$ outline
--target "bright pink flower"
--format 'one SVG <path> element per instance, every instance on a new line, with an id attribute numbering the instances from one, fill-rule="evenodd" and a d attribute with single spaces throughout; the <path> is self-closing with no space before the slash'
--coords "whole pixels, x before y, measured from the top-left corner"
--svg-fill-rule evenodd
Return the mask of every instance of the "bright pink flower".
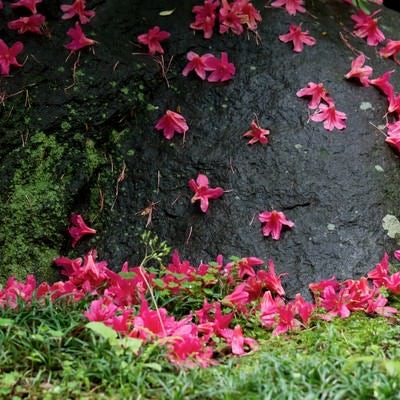
<path id="1" fill-rule="evenodd" d="M 160 42 L 165 40 L 170 37 L 170 33 L 166 31 L 161 31 L 160 27 L 156 26 L 150 29 L 147 33 L 139 35 L 137 38 L 139 43 L 143 44 L 148 46 L 150 55 L 154 55 L 157 53 L 164 54 L 164 51 L 160 43 Z"/>
<path id="2" fill-rule="evenodd" d="M 312 315 L 316 308 L 314 304 L 307 302 L 298 292 L 295 297 L 294 305 L 295 305 L 296 312 L 300 317 L 304 325 L 307 325 Z"/>
<path id="3" fill-rule="evenodd" d="M 396 295 L 399 295 L 400 293 L 400 272 L 393 273 L 395 274 L 390 275 L 385 279 L 384 286 L 385 287 L 392 293 Z"/>
<path id="4" fill-rule="evenodd" d="M 194 52 L 190 51 L 191 52 L 188 52 L 186 57 L 189 61 L 188 63 L 182 72 L 183 76 L 187 76 L 193 69 L 199 77 L 203 80 L 206 78 L 206 71 L 210 71 L 209 70 L 207 66 L 207 60 L 214 57 L 212 54 L 205 54 L 201 56 Z"/>
<path id="5" fill-rule="evenodd" d="M 400 249 L 395 251 L 394 252 L 394 256 L 396 259 L 396 260 L 400 261 Z"/>
<path id="6" fill-rule="evenodd" d="M 168 110 L 167 110 L 163 116 L 159 119 L 155 127 L 155 129 L 159 130 L 163 130 L 164 137 L 170 141 L 174 136 L 176 132 L 177 133 L 185 135 L 189 128 L 185 119 L 181 114 Z"/>
<path id="7" fill-rule="evenodd" d="M 242 279 L 246 276 L 255 276 L 256 274 L 253 267 L 261 265 L 265 262 L 264 261 L 258 258 L 254 257 L 246 257 L 248 258 L 243 258 L 238 261 L 237 263 L 239 275 L 239 278 Z"/>
<path id="8" fill-rule="evenodd" d="M 347 295 L 346 297 L 347 292 L 343 289 L 340 290 L 339 293 L 336 292 L 333 286 L 327 286 L 323 291 L 321 298 L 321 306 L 325 308 L 328 312 L 328 319 L 334 316 L 338 316 L 342 318 L 346 318 L 350 315 L 350 311 L 348 307 L 349 300 Z"/>
<path id="9" fill-rule="evenodd" d="M 393 123 L 388 123 L 386 126 L 388 130 L 388 135 L 400 135 L 400 121 L 397 121 Z"/>
<path id="10" fill-rule="evenodd" d="M 71 42 L 64 46 L 65 47 L 71 51 L 78 51 L 83 48 L 89 46 L 93 45 L 97 42 L 85 36 L 84 32 L 83 32 L 81 27 L 78 22 L 76 22 L 75 27 L 71 27 L 67 32 L 67 35 L 71 37 Z"/>
<path id="11" fill-rule="evenodd" d="M 365 55 L 362 53 L 352 61 L 351 65 L 351 69 L 345 76 L 346 79 L 349 79 L 354 78 L 359 79 L 360 83 L 364 86 L 369 86 L 369 78 L 372 74 L 373 73 L 373 69 L 369 66 L 363 66 L 365 62 Z"/>
<path id="12" fill-rule="evenodd" d="M 70 221 L 73 226 L 72 226 L 68 229 L 69 233 L 73 239 L 72 243 L 72 247 L 75 247 L 78 241 L 85 235 L 92 234 L 96 234 L 96 230 L 87 226 L 85 222 L 80 214 L 72 214 L 70 218 Z"/>
<path id="13" fill-rule="evenodd" d="M 63 13 L 62 19 L 65 20 L 73 18 L 75 15 L 78 16 L 81 24 L 85 24 L 89 22 L 96 14 L 94 10 L 86 10 L 86 0 L 76 0 L 70 5 L 64 4 L 60 6 L 60 7 L 64 14 Z"/>
<path id="14" fill-rule="evenodd" d="M 238 285 L 230 295 L 225 296 L 223 300 L 222 301 L 223 304 L 227 304 L 239 310 L 240 311 L 245 312 L 247 303 L 249 302 L 249 294 L 246 290 L 245 291 L 246 287 L 245 283 L 241 283 L 243 284 Z"/>
<path id="15" fill-rule="evenodd" d="M 398 64 L 400 64 L 400 62 L 397 58 L 397 56 L 400 51 L 400 40 L 396 41 L 392 40 L 388 40 L 384 48 L 380 49 L 379 52 L 380 56 L 381 56 L 385 58 L 393 57 L 393 60 Z"/>
<path id="16" fill-rule="evenodd" d="M 260 304 L 260 308 L 261 314 L 260 319 L 262 325 L 268 328 L 272 328 L 277 320 L 277 315 L 279 306 L 282 301 L 279 297 L 278 301 L 274 300 L 270 291 L 265 292 Z"/>
<path id="17" fill-rule="evenodd" d="M 208 76 L 208 81 L 211 82 L 226 81 L 232 79 L 236 71 L 234 64 L 228 61 L 228 54 L 222 51 L 220 59 L 214 57 L 207 59 L 206 64 L 207 69 L 213 72 Z"/>
<path id="18" fill-rule="evenodd" d="M 201 6 L 199 5 L 193 7 L 192 12 L 196 14 L 194 22 L 190 24 L 190 28 L 197 30 L 204 30 L 204 39 L 210 39 L 212 36 L 216 18 L 216 10 L 219 5 L 219 1 L 209 0 L 205 0 L 204 5 Z"/>
<path id="19" fill-rule="evenodd" d="M 18 63 L 16 58 L 18 54 L 22 51 L 24 47 L 21 42 L 15 42 L 9 49 L 4 41 L 0 38 L 0 75 L 9 75 L 10 66 L 22 67 L 22 64 Z"/>
<path id="20" fill-rule="evenodd" d="M 172 363 L 189 368 L 192 367 L 199 366 L 205 368 L 216 363 L 212 360 L 213 350 L 210 346 L 205 345 L 204 341 L 193 335 L 180 336 L 174 340 L 169 352 L 168 356 Z"/>
<path id="21" fill-rule="evenodd" d="M 373 85 L 383 92 L 388 98 L 394 94 L 394 89 L 392 85 L 389 81 L 389 80 L 391 76 L 395 71 L 396 70 L 389 70 L 391 71 L 387 71 L 382 75 L 378 77 L 379 78 L 369 80 L 369 83 Z"/>
<path id="22" fill-rule="evenodd" d="M 400 132 L 398 131 L 394 131 L 392 132 L 388 132 L 385 141 L 387 143 L 398 152 L 400 153 Z"/>
<path id="23" fill-rule="evenodd" d="M 91 321 L 107 322 L 112 320 L 112 318 L 115 314 L 116 309 L 117 311 L 117 305 L 113 304 L 112 300 L 106 297 L 101 297 L 100 299 L 92 301 L 88 310 L 84 314 L 87 319 Z"/>
<path id="24" fill-rule="evenodd" d="M 318 282 L 309 284 L 309 288 L 313 295 L 318 298 L 323 292 L 326 287 L 332 286 L 335 291 L 340 285 L 338 281 L 337 281 L 335 277 L 331 278 L 326 280 L 322 280 Z"/>
<path id="25" fill-rule="evenodd" d="M 398 113 L 396 114 L 400 115 L 400 94 L 396 94 L 393 92 L 389 94 L 388 99 L 389 103 L 388 110 L 389 113 Z"/>
<path id="26" fill-rule="evenodd" d="M 307 87 L 301 89 L 295 94 L 299 97 L 312 96 L 308 106 L 311 109 L 317 109 L 323 99 L 326 102 L 331 100 L 329 96 L 327 91 L 322 83 L 309 82 Z"/>
<path id="27" fill-rule="evenodd" d="M 248 30 L 256 31 L 258 23 L 262 21 L 262 17 L 261 17 L 260 13 L 249 0 L 236 0 L 235 3 L 238 7 L 240 19 L 242 24 L 247 25 Z"/>
<path id="28" fill-rule="evenodd" d="M 324 129 L 331 131 L 335 128 L 340 130 L 346 128 L 345 120 L 348 118 L 344 112 L 337 111 L 334 103 L 331 102 L 327 104 L 320 104 L 319 109 L 309 118 L 313 121 L 318 122 L 324 122 Z"/>
<path id="29" fill-rule="evenodd" d="M 289 330 L 293 330 L 299 328 L 301 324 L 296 318 L 295 320 L 296 309 L 295 305 L 291 303 L 285 305 L 283 304 L 279 306 L 277 311 L 278 317 L 278 322 L 272 334 L 273 336 L 277 336 L 285 333 L 289 331 Z"/>
<path id="30" fill-rule="evenodd" d="M 22 7 L 24 7 L 30 10 L 32 14 L 36 14 L 37 12 L 36 6 L 43 1 L 41 0 L 20 0 L 15 3 L 13 3 L 11 4 L 11 8 Z"/>
<path id="31" fill-rule="evenodd" d="M 45 17 L 40 14 L 35 14 L 28 17 L 20 17 L 19 19 L 8 22 L 8 28 L 14 30 L 18 30 L 18 34 L 23 34 L 29 32 L 40 34 L 45 34 L 41 29 L 42 26 L 45 22 Z"/>
<path id="32" fill-rule="evenodd" d="M 286 43 L 292 41 L 293 43 L 293 52 L 302 52 L 304 48 L 304 44 L 311 46 L 316 45 L 316 39 L 308 34 L 308 31 L 301 31 L 301 25 L 297 25 L 291 24 L 289 30 L 287 34 L 280 35 L 279 38 L 281 41 Z"/>
<path id="33" fill-rule="evenodd" d="M 285 273 L 277 275 L 275 271 L 275 264 L 271 258 L 268 262 L 268 271 L 259 270 L 257 275 L 263 282 L 268 290 L 272 291 L 280 296 L 285 296 L 285 292 L 282 286 L 281 277 L 286 275 Z"/>
<path id="34" fill-rule="evenodd" d="M 232 354 L 241 356 L 249 353 L 249 352 L 257 350 L 258 346 L 256 340 L 250 338 L 244 337 L 241 326 L 237 324 L 234 329 L 225 329 L 221 331 L 221 335 L 225 338 L 230 345 L 232 349 Z M 245 352 L 245 346 L 249 347 L 249 351 Z"/>
<path id="35" fill-rule="evenodd" d="M 234 34 L 239 35 L 243 33 L 243 28 L 237 4 L 240 4 L 236 2 L 229 4 L 227 0 L 222 0 L 222 5 L 219 11 L 219 16 L 220 26 L 219 31 L 221 34 L 225 33 L 230 29 Z"/>
<path id="36" fill-rule="evenodd" d="M 200 209 L 205 213 L 207 212 L 209 205 L 209 199 L 216 199 L 220 197 L 224 194 L 224 190 L 220 187 L 212 188 L 209 187 L 209 181 L 207 176 L 202 174 L 198 174 L 196 181 L 193 179 L 189 180 L 188 184 L 191 190 L 195 193 L 191 200 L 191 203 L 195 203 L 196 201 L 200 201 Z"/>
<path id="37" fill-rule="evenodd" d="M 387 253 L 385 253 L 380 263 L 376 264 L 374 269 L 367 274 L 367 277 L 372 280 L 375 286 L 379 288 L 379 287 L 383 286 L 389 274 L 389 257 Z"/>
<path id="38" fill-rule="evenodd" d="M 375 313 L 385 317 L 391 317 L 399 312 L 396 308 L 392 307 L 386 306 L 388 299 L 384 297 L 384 296 L 380 294 L 377 298 L 373 299 L 370 300 L 366 309 L 365 312 L 371 314 Z"/>
<path id="39" fill-rule="evenodd" d="M 4 288 L 0 290 L 0 309 L 5 306 L 12 308 L 16 308 L 18 305 L 18 300 L 22 300 L 26 303 L 31 301 L 34 292 L 36 288 L 36 281 L 34 275 L 28 275 L 25 282 L 19 282 L 13 277 L 9 277 Z"/>
<path id="40" fill-rule="evenodd" d="M 271 132 L 267 129 L 262 129 L 254 119 L 251 123 L 250 130 L 246 131 L 243 135 L 245 137 L 249 137 L 251 138 L 248 142 L 247 144 L 251 145 L 255 143 L 259 142 L 262 144 L 267 144 L 268 142 L 268 136 Z"/>
<path id="41" fill-rule="evenodd" d="M 274 240 L 279 240 L 283 226 L 287 226 L 290 228 L 294 227 L 294 222 L 287 219 L 283 212 L 276 211 L 275 209 L 271 211 L 265 211 L 259 214 L 258 218 L 261 223 L 265 224 L 262 229 L 263 235 L 267 236 L 271 235 Z"/>
<path id="42" fill-rule="evenodd" d="M 82 263 L 82 258 L 78 258 L 73 260 L 63 256 L 55 259 L 52 261 L 58 266 L 63 267 L 63 270 L 61 270 L 61 274 L 66 275 L 64 276 L 70 277 L 76 275 L 80 270 Z"/>
<path id="43" fill-rule="evenodd" d="M 380 12 L 380 10 L 377 10 L 369 15 L 360 10 L 357 14 L 351 16 L 351 18 L 355 23 L 353 34 L 360 38 L 366 38 L 368 45 L 373 46 L 377 46 L 381 42 L 385 40 L 385 36 L 380 30 L 378 26 L 378 18 L 372 18 Z"/>
<path id="44" fill-rule="evenodd" d="M 302 0 L 276 0 L 270 5 L 273 7 L 285 7 L 287 12 L 291 15 L 295 15 L 297 11 L 298 12 L 303 13 L 306 11 L 304 7 L 304 1 Z"/>

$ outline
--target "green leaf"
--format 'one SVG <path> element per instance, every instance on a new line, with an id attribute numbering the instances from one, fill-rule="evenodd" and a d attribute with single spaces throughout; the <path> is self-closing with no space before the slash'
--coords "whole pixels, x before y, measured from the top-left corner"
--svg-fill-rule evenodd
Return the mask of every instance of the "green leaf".
<path id="1" fill-rule="evenodd" d="M 110 342 L 115 342 L 117 338 L 117 333 L 111 328 L 105 325 L 104 323 L 100 322 L 93 321 L 86 324 L 85 326 L 97 334 L 101 336 L 106 339 L 110 340 Z"/>
<path id="2" fill-rule="evenodd" d="M 135 338 L 128 337 L 124 337 L 124 338 L 118 340 L 117 344 L 124 348 L 126 348 L 130 350 L 135 354 L 137 354 L 139 351 L 143 343 L 143 340 Z"/>
<path id="3" fill-rule="evenodd" d="M 160 364 L 152 362 L 153 363 L 147 363 L 143 365 L 146 368 L 152 369 L 158 372 L 161 372 L 162 370 L 162 366 Z"/>
<path id="4" fill-rule="evenodd" d="M 6 318 L 0 318 L 0 326 L 10 326 L 14 325 L 14 320 Z"/>
<path id="5" fill-rule="evenodd" d="M 160 12 L 159 15 L 162 16 L 169 16 L 173 14 L 175 10 L 175 7 L 174 9 L 166 10 Z"/>
<path id="6" fill-rule="evenodd" d="M 122 278 L 127 279 L 131 279 L 135 278 L 136 274 L 133 272 L 119 272 L 119 274 Z"/>
<path id="7" fill-rule="evenodd" d="M 390 360 L 384 360 L 383 362 L 383 366 L 384 366 L 388 374 L 392 376 L 400 376 L 400 361 Z"/>

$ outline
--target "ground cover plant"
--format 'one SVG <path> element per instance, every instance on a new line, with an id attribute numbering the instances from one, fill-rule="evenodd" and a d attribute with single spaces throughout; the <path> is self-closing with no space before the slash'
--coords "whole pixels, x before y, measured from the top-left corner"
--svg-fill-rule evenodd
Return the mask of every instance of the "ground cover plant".
<path id="1" fill-rule="evenodd" d="M 167 243 L 145 232 L 141 238 L 145 254 L 139 265 L 108 268 L 107 261 L 99 261 L 96 250 L 92 249 L 81 258 L 57 257 L 54 261 L 66 280 L 37 283 L 34 276 L 28 275 L 23 281 L 11 276 L 0 290 L 0 346 L 5 350 L 0 361 L 1 376 L 0 393 L 7 397 L 57 398 L 62 397 L 91 398 L 101 396 L 116 398 L 280 398 L 392 398 L 397 393 L 399 369 L 398 354 L 397 296 L 400 292 L 400 273 L 396 271 L 398 251 L 391 258 L 386 254 L 365 277 L 340 281 L 333 277 L 308 285 L 314 297 L 312 302 L 301 295 L 287 296 L 282 281 L 290 278 L 276 272 L 273 260 L 264 261 L 257 257 L 222 257 L 194 265 L 174 251 L 168 260 L 171 250 Z M 214 34 L 252 35 L 258 41 L 257 27 L 262 21 L 260 12 L 248 1 L 207 1 L 193 8 L 195 21 L 189 26 L 209 40 Z M 365 65 L 367 57 L 361 52 L 353 60 L 345 78 L 375 87 L 388 99 L 388 115 L 386 141 L 395 152 L 399 151 L 399 96 L 390 82 L 391 70 L 372 80 L 373 68 Z M 308 107 L 310 121 L 321 122 L 327 131 L 346 130 L 347 114 L 336 109 L 336 102 L 323 83 L 308 82 L 308 86 L 298 90 L 297 97 L 311 97 Z M 231 62 L 228 52 L 221 51 L 219 55 L 188 52 L 186 56 L 188 62 L 181 72 L 183 76 L 194 75 L 211 85 L 234 80 L 239 66 Z M 72 41 L 64 45 L 74 59 L 72 87 L 76 82 L 82 49 L 99 45 L 95 40 L 87 37 L 81 27 L 95 17 L 94 10 L 86 10 L 86 2 L 77 0 L 71 5 L 62 5 L 63 19 L 79 18 L 66 32 Z M 184 183 L 193 196 L 190 201 L 206 215 L 230 193 L 231 189 L 222 187 L 199 171 Z M 159 66 L 162 77 L 170 88 L 164 47 L 171 35 L 157 25 L 137 36 L 137 42 Z M 356 1 L 361 11 L 354 10 L 354 35 L 375 47 L 386 39 L 378 25 L 378 10 L 369 14 L 369 3 Z M 296 227 L 296 222 L 274 207 L 258 213 L 260 234 L 275 241 L 284 240 Z M 162 140 L 176 140 L 174 134 L 191 135 L 191 125 L 185 118 L 185 110 L 162 110 L 154 128 L 163 132 Z M 32 15 L 10 22 L 8 28 L 41 35 L 44 16 L 37 13 L 36 2 L 20 2 L 10 4 L 10 8 L 26 7 Z M 24 48 L 21 41 L 9 46 L 3 40 L 0 44 L 2 74 L 7 75 L 15 68 L 24 68 L 17 58 Z M 314 46 L 319 42 L 299 25 L 291 25 L 288 33 L 280 35 L 281 42 L 293 42 L 293 52 L 307 51 L 303 44 Z M 88 235 L 101 234 L 101 229 L 91 227 L 79 213 L 71 214 L 69 233 L 73 248 Z M 262 128 L 256 116 L 243 136 L 251 138 L 247 145 L 274 145 L 269 142 L 270 129 Z M 276 1 L 267 6 L 282 7 L 291 15 L 305 12 L 304 1 Z M 397 42 L 390 39 L 380 51 L 381 57 L 397 59 Z M 114 207 L 120 186 L 126 176 L 123 162 L 116 183 Z M 141 212 L 147 219 L 146 227 L 150 225 L 155 202 Z M 93 154 L 94 164 L 101 165 L 97 154 Z M 175 10 L 166 10 L 163 15 L 171 15 Z M 13 95 L 4 94 L 4 102 Z"/>

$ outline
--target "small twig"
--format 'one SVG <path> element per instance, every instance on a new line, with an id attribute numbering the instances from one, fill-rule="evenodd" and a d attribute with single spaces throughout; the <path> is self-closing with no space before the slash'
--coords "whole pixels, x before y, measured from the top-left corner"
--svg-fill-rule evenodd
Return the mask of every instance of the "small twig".
<path id="1" fill-rule="evenodd" d="M 377 126 L 373 123 L 371 122 L 368 123 L 370 124 L 382 134 L 386 137 L 387 137 L 387 134 Z"/>
<path id="2" fill-rule="evenodd" d="M 122 162 L 122 166 L 121 171 L 117 179 L 116 187 L 115 191 L 115 195 L 114 200 L 111 207 L 111 210 L 113 210 L 119 194 L 119 184 L 125 180 L 125 176 L 126 166 L 124 159 Z"/>
<path id="3" fill-rule="evenodd" d="M 250 227 L 253 223 L 257 213 L 255 213 L 252 218 L 249 224 Z"/>
<path id="4" fill-rule="evenodd" d="M 188 245 L 190 239 L 192 234 L 193 228 L 192 230 L 192 226 L 190 226 L 189 233 L 187 238 L 185 242 L 185 245 Z"/>
<path id="5" fill-rule="evenodd" d="M 159 193 L 160 189 L 161 174 L 159 170 L 157 172 L 157 188 L 156 192 Z"/>

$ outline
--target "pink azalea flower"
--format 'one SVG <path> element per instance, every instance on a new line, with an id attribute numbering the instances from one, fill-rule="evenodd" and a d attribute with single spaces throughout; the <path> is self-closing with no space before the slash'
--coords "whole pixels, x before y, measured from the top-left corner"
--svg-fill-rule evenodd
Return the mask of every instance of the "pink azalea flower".
<path id="1" fill-rule="evenodd" d="M 248 137 L 252 138 L 246 143 L 250 145 L 260 142 L 262 144 L 267 144 L 268 142 L 268 136 L 271 132 L 267 129 L 262 129 L 254 119 L 251 123 L 250 130 L 246 131 L 243 135 L 244 137 Z"/>
<path id="2" fill-rule="evenodd" d="M 396 41 L 392 40 L 388 40 L 384 48 L 380 49 L 379 52 L 380 56 L 387 58 L 392 57 L 394 61 L 398 64 L 400 64 L 400 62 L 397 58 L 397 56 L 400 51 L 400 40 Z"/>
<path id="3" fill-rule="evenodd" d="M 219 59 L 215 57 L 211 57 L 206 60 L 206 66 L 207 70 L 212 71 L 208 78 L 208 82 L 216 82 L 220 81 L 223 82 L 232 79 L 236 71 L 234 64 L 228 61 L 228 55 L 225 51 L 221 53 L 221 58 Z"/>
<path id="4" fill-rule="evenodd" d="M 279 306 L 281 302 L 281 299 L 278 299 L 278 301 L 274 300 L 270 291 L 264 292 L 264 294 L 260 304 L 260 310 L 261 314 L 260 319 L 262 325 L 268 328 L 272 328 L 277 320 L 277 315 Z"/>
<path id="5" fill-rule="evenodd" d="M 221 331 L 221 335 L 225 338 L 230 345 L 232 349 L 232 354 L 240 356 L 247 354 L 249 354 L 249 351 L 246 352 L 244 347 L 247 346 L 251 352 L 257 350 L 258 346 L 257 341 L 251 338 L 244 337 L 242 329 L 239 324 L 233 329 L 225 329 Z"/>
<path id="6" fill-rule="evenodd" d="M 243 33 L 243 27 L 238 8 L 239 3 L 235 2 L 229 4 L 227 0 L 222 0 L 222 5 L 219 11 L 219 15 L 220 27 L 219 31 L 221 34 L 226 33 L 230 29 L 234 34 L 239 35 Z"/>
<path id="7" fill-rule="evenodd" d="M 392 85 L 389 81 L 389 80 L 391 76 L 395 71 L 396 70 L 389 70 L 391 71 L 387 71 L 382 75 L 378 77 L 379 78 L 369 80 L 369 83 L 373 85 L 379 89 L 381 91 L 388 97 L 392 96 L 394 93 L 394 89 Z"/>
<path id="8" fill-rule="evenodd" d="M 75 0 L 71 5 L 64 4 L 60 6 L 60 7 L 64 14 L 63 13 L 62 19 L 65 20 L 73 18 L 75 15 L 78 16 L 81 24 L 85 24 L 89 22 L 95 15 L 95 10 L 86 10 L 86 0 Z"/>
<path id="9" fill-rule="evenodd" d="M 319 108 L 316 113 L 315 113 L 309 118 L 313 121 L 318 122 L 324 122 L 324 128 L 329 131 L 331 131 L 335 128 L 340 130 L 346 128 L 345 120 L 348 118 L 344 112 L 337 111 L 334 103 L 331 102 L 327 104 L 320 104 Z"/>
<path id="10" fill-rule="evenodd" d="M 203 80 L 206 78 L 206 71 L 207 71 L 211 70 L 207 67 L 207 60 L 208 60 L 215 57 L 211 54 L 205 54 L 201 56 L 194 52 L 190 51 L 191 52 L 188 52 L 186 57 L 189 61 L 189 62 L 181 73 L 185 76 L 187 76 L 193 69 L 199 77 Z"/>
<path id="11" fill-rule="evenodd" d="M 344 289 L 341 289 L 338 294 L 332 286 L 327 286 L 323 291 L 321 298 L 321 306 L 328 311 L 328 319 L 334 316 L 338 316 L 341 318 L 346 318 L 350 315 L 350 311 L 348 305 L 349 299 L 347 298 L 346 293 Z"/>
<path id="12" fill-rule="evenodd" d="M 285 292 L 282 286 L 281 277 L 286 275 L 285 273 L 277 275 L 275 269 L 275 264 L 271 258 L 268 262 L 268 271 L 264 271 L 262 270 L 258 271 L 258 276 L 263 282 L 267 289 L 280 296 L 284 296 Z"/>
<path id="13" fill-rule="evenodd" d="M 304 7 L 304 1 L 302 0 L 276 0 L 270 5 L 273 7 L 285 7 L 287 12 L 291 15 L 294 15 L 298 12 L 303 13 L 306 11 Z"/>
<path id="14" fill-rule="evenodd" d="M 165 40 L 170 37 L 170 33 L 166 31 L 161 31 L 160 27 L 156 26 L 150 29 L 147 33 L 139 35 L 137 38 L 139 43 L 148 46 L 150 55 L 154 55 L 157 53 L 164 54 L 164 51 L 160 43 L 160 42 Z"/>
<path id="15" fill-rule="evenodd" d="M 363 66 L 365 62 L 365 55 L 362 53 L 352 61 L 351 65 L 351 69 L 345 76 L 346 79 L 349 79 L 354 78 L 359 79 L 360 83 L 364 86 L 369 86 L 369 78 L 372 74 L 373 73 L 373 69 L 369 66 Z"/>
<path id="16" fill-rule="evenodd" d="M 245 307 L 246 305 L 249 301 L 249 293 L 245 290 L 246 286 L 245 283 L 241 283 L 243 284 L 238 285 L 230 295 L 225 296 L 223 300 L 222 301 L 223 304 L 227 304 L 231 306 L 236 308 L 241 311 L 245 311 Z"/>
<path id="17" fill-rule="evenodd" d="M 388 110 L 389 113 L 396 113 L 400 115 L 400 94 L 396 94 L 393 92 L 389 94 L 388 99 L 389 103 Z"/>
<path id="18" fill-rule="evenodd" d="M 117 307 L 112 301 L 112 300 L 106 297 L 102 297 L 97 300 L 92 301 L 88 310 L 84 314 L 87 319 L 91 321 L 107 322 L 112 320 L 112 318 L 115 314 Z"/>
<path id="19" fill-rule="evenodd" d="M 16 58 L 18 54 L 22 51 L 24 47 L 21 42 L 15 42 L 9 49 L 4 41 L 0 38 L 0 75 L 9 75 L 10 66 L 22 67 L 22 64 L 18 63 Z"/>
<path id="20" fill-rule="evenodd" d="M 256 31 L 258 23 L 262 21 L 262 18 L 259 11 L 255 8 L 253 4 L 247 0 L 236 0 L 236 4 L 240 7 L 239 11 L 239 15 L 241 20 L 241 23 L 247 25 L 248 30 Z"/>
<path id="21" fill-rule="evenodd" d="M 277 336 L 285 333 L 289 331 L 289 330 L 293 330 L 299 328 L 301 324 L 295 317 L 296 311 L 294 304 L 285 304 L 287 305 L 282 304 L 282 305 L 278 307 L 278 312 L 277 310 L 278 318 L 278 323 L 272 333 L 273 336 Z"/>
<path id="22" fill-rule="evenodd" d="M 312 96 L 308 106 L 311 109 L 317 109 L 320 104 L 322 100 L 327 102 L 331 100 L 329 96 L 327 91 L 322 83 L 309 82 L 307 87 L 301 89 L 295 94 L 300 97 Z"/>
<path id="23" fill-rule="evenodd" d="M 385 40 L 385 36 L 380 30 L 378 26 L 378 19 L 373 17 L 378 14 L 381 10 L 377 10 L 369 15 L 360 10 L 357 14 L 351 16 L 351 18 L 355 23 L 353 34 L 360 38 L 366 38 L 368 45 L 372 46 L 376 46 L 380 43 Z"/>
<path id="24" fill-rule="evenodd" d="M 83 48 L 89 46 L 93 45 L 97 42 L 85 36 L 84 32 L 83 32 L 81 27 L 78 22 L 76 22 L 75 27 L 71 27 L 67 32 L 67 35 L 71 37 L 71 42 L 64 46 L 71 51 L 78 51 Z"/>
<path id="25" fill-rule="evenodd" d="M 326 287 L 331 286 L 336 290 L 340 285 L 338 281 L 337 281 L 335 277 L 325 280 L 321 280 L 321 281 L 309 284 L 309 288 L 313 295 L 318 298 Z"/>
<path id="26" fill-rule="evenodd" d="M 396 295 L 400 294 L 400 272 L 393 273 L 395 274 L 390 275 L 385 279 L 384 286 L 385 287 L 392 293 Z"/>
<path id="27" fill-rule="evenodd" d="M 210 39 L 212 36 L 216 18 L 216 10 L 219 5 L 219 0 L 205 0 L 204 5 L 198 5 L 193 7 L 192 12 L 196 14 L 194 22 L 190 24 L 190 28 L 197 30 L 204 30 L 204 39 Z"/>
<path id="28" fill-rule="evenodd" d="M 396 308 L 392 307 L 386 306 L 388 299 L 384 297 L 384 296 L 380 294 L 376 299 L 371 299 L 368 303 L 368 305 L 365 311 L 370 314 L 376 313 L 384 317 L 391 317 L 399 312 Z"/>
<path id="29" fill-rule="evenodd" d="M 304 48 L 304 44 L 311 46 L 316 45 L 316 39 L 308 34 L 308 31 L 301 31 L 301 25 L 297 25 L 291 24 L 289 30 L 287 34 L 280 35 L 279 38 L 281 41 L 286 43 L 292 41 L 293 43 L 293 52 L 302 52 Z"/>
<path id="30" fill-rule="evenodd" d="M 275 209 L 271 211 L 265 211 L 259 214 L 258 218 L 261 223 L 265 224 L 262 229 L 263 235 L 267 236 L 271 235 L 274 240 L 279 240 L 283 226 L 287 226 L 290 228 L 294 227 L 294 222 L 287 219 L 283 212 L 276 211 Z"/>
<path id="31" fill-rule="evenodd" d="M 11 4 L 11 8 L 24 7 L 30 10 L 32 14 L 36 14 L 37 12 L 36 6 L 43 1 L 41 0 L 20 0 L 16 2 Z"/>
<path id="32" fill-rule="evenodd" d="M 255 272 L 253 267 L 261 265 L 265 262 L 264 261 L 258 258 L 254 257 L 246 257 L 248 258 L 244 258 L 240 259 L 237 263 L 239 272 L 239 278 L 242 279 L 246 276 L 251 277 L 256 275 L 256 272 Z"/>
<path id="33" fill-rule="evenodd" d="M 43 34 L 44 32 L 40 29 L 45 22 L 45 17 L 40 14 L 35 14 L 28 17 L 21 17 L 18 19 L 8 22 L 8 28 L 13 30 L 17 30 L 18 34 L 23 34 L 27 32 L 30 32 L 38 34 Z"/>
<path id="34" fill-rule="evenodd" d="M 387 253 L 385 253 L 384 256 L 380 262 L 380 263 L 376 264 L 374 269 L 367 274 L 367 277 L 372 280 L 375 286 L 379 288 L 379 287 L 383 286 L 385 281 L 389 275 L 389 257 Z"/>
<path id="35" fill-rule="evenodd" d="M 168 110 L 167 110 L 163 116 L 159 119 L 155 127 L 155 129 L 159 130 L 163 130 L 164 137 L 170 141 L 174 136 L 176 132 L 177 133 L 185 135 L 189 128 L 185 119 L 181 114 Z"/>
<path id="36" fill-rule="evenodd" d="M 295 304 L 296 312 L 300 317 L 304 325 L 308 324 L 311 317 L 316 308 L 314 304 L 307 302 L 298 292 L 295 297 L 294 306 Z"/>
<path id="37" fill-rule="evenodd" d="M 396 259 L 396 260 L 400 261 L 400 249 L 395 251 L 394 252 L 394 256 Z"/>
<path id="38" fill-rule="evenodd" d="M 388 123 L 386 127 L 388 128 L 388 135 L 395 135 L 400 134 L 400 121 L 397 121 L 393 123 Z"/>
<path id="39" fill-rule="evenodd" d="M 385 141 L 387 143 L 399 153 L 400 153 L 400 131 L 394 130 L 396 131 L 388 131 Z"/>
<path id="40" fill-rule="evenodd" d="M 191 203 L 195 203 L 196 201 L 200 201 L 200 209 L 205 213 L 207 212 L 209 205 L 209 199 L 216 199 L 220 197 L 224 194 L 224 190 L 220 187 L 212 188 L 209 187 L 209 181 L 207 176 L 202 174 L 198 174 L 196 181 L 193 179 L 189 180 L 188 184 L 191 190 L 195 193 L 191 200 Z"/>
<path id="41" fill-rule="evenodd" d="M 72 214 L 70 218 L 70 221 L 73 226 L 70 227 L 68 231 L 72 238 L 73 238 L 72 247 L 75 247 L 78 241 L 85 235 L 92 234 L 96 234 L 96 230 L 89 227 L 88 227 L 80 214 Z"/>
<path id="42" fill-rule="evenodd" d="M 186 335 L 175 339 L 170 347 L 169 355 L 168 356 L 172 363 L 186 367 L 193 367 L 198 366 L 205 368 L 216 363 L 212 361 L 213 349 L 209 346 L 205 346 L 204 341 L 193 335 Z"/>

